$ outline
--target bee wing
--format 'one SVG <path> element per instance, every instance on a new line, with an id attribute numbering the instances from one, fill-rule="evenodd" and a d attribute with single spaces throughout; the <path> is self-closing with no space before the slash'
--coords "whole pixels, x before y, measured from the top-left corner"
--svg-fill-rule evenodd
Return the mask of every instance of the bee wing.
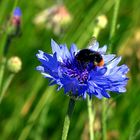
<path id="1" fill-rule="evenodd" d="M 97 41 L 95 37 L 93 37 L 89 43 L 88 48 L 94 51 L 97 51 L 99 47 L 99 43 Z"/>

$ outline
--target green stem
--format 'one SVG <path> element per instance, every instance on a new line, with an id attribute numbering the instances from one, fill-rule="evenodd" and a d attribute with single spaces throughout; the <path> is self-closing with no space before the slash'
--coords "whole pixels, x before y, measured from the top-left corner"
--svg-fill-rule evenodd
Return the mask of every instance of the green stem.
<path id="1" fill-rule="evenodd" d="M 0 55 L 2 55 L 2 62 L 0 70 L 0 95 L 1 97 L 2 87 L 3 79 L 5 68 L 6 61 L 6 57 L 8 50 L 9 47 L 11 42 L 11 38 L 9 37 L 7 33 L 4 33 L 4 35 L 2 41 L 1 40 L 2 44 L 0 46 Z M 15 0 L 14 4 L 13 9 L 14 10 L 18 2 L 18 0 Z M 9 23 L 7 26 L 7 30 L 9 25 Z M 13 12 L 13 10 L 11 14 L 12 16 Z"/>
<path id="2" fill-rule="evenodd" d="M 5 50 L 5 47 L 8 47 L 6 45 L 7 44 L 7 41 L 9 39 L 9 37 L 6 31 L 6 32 L 3 34 L 3 39 L 1 40 L 1 45 L 0 45 L 0 55 L 4 56 L 3 52 L 4 53 Z M 11 17 L 10 18 L 12 18 L 14 10 L 16 7 L 18 3 L 18 0 L 16 0 L 14 1 L 13 9 L 12 8 Z M 10 22 L 8 22 L 7 26 L 6 26 L 6 29 L 8 29 L 10 25 Z M 10 44 L 10 43 L 8 45 Z M 10 20 L 9 20 L 10 21 Z"/>
<path id="3" fill-rule="evenodd" d="M 120 0 L 116 0 L 115 3 L 113 16 L 112 23 L 111 27 L 109 41 L 110 39 L 108 52 L 110 52 L 111 54 L 112 50 L 112 47 L 113 41 L 115 34 L 117 21 L 118 13 L 119 12 Z M 106 140 L 106 128 L 107 130 L 106 121 L 106 117 L 107 119 L 106 112 L 106 107 L 107 109 L 106 103 L 106 99 L 103 99 L 102 102 L 102 139 L 105 140 Z"/>
<path id="4" fill-rule="evenodd" d="M 19 140 L 26 140 L 32 128 L 35 123 L 35 122 L 39 116 L 41 112 L 46 104 L 47 102 L 48 106 L 49 109 L 49 105 L 52 99 L 51 97 L 52 93 L 54 90 L 54 88 L 50 87 L 42 94 L 42 96 L 39 101 L 34 110 L 30 116 L 27 122 L 27 125 L 25 127 L 22 131 L 18 139 Z"/>
<path id="5" fill-rule="evenodd" d="M 94 28 L 93 32 L 93 36 L 97 38 L 100 32 L 101 28 L 98 26 Z"/>
<path id="6" fill-rule="evenodd" d="M 0 95 L 1 97 L 2 87 L 3 79 L 5 68 L 6 61 L 6 57 L 3 57 L 2 60 L 0 71 Z"/>
<path id="7" fill-rule="evenodd" d="M 138 130 L 131 140 L 137 140 L 137 138 L 138 138 L 140 134 L 140 130 Z"/>
<path id="8" fill-rule="evenodd" d="M 90 140 L 94 140 L 94 131 L 93 126 L 94 120 L 95 112 L 93 112 L 93 111 L 92 107 L 93 109 L 92 104 L 92 98 L 91 100 L 89 96 L 88 98 L 88 102 L 87 100 L 88 105 L 88 109 L 89 123 L 89 130 L 90 136 Z"/>
<path id="9" fill-rule="evenodd" d="M 136 132 L 136 127 L 140 122 L 139 118 L 136 122 L 132 121 L 130 125 L 131 125 L 130 135 L 129 136 L 129 140 L 137 140 L 137 139 L 140 134 L 140 130 L 139 128 L 136 133 L 135 130 Z"/>
<path id="10" fill-rule="evenodd" d="M 110 40 L 109 44 L 109 48 L 108 51 L 111 52 L 112 52 L 112 46 L 115 34 L 117 22 L 118 12 L 119 12 L 120 0 L 116 0 L 115 3 L 113 16 L 112 23 L 110 31 L 110 35 L 109 40 Z"/>
<path id="11" fill-rule="evenodd" d="M 3 98 L 11 82 L 15 75 L 15 74 L 12 73 L 8 78 L 5 83 L 0 96 L 0 105 L 1 103 Z"/>
<path id="12" fill-rule="evenodd" d="M 106 122 L 106 116 L 107 118 L 106 113 L 106 99 L 102 99 L 102 140 L 106 140 L 106 127 L 107 129 Z"/>
<path id="13" fill-rule="evenodd" d="M 65 117 L 63 129 L 62 136 L 62 140 L 67 140 L 68 131 L 69 131 L 70 122 L 74 109 L 75 104 L 75 100 L 71 98 L 70 99 L 67 113 Z"/>
<path id="14" fill-rule="evenodd" d="M 93 123 L 94 125 L 95 110 L 93 112 L 92 103 L 92 98 L 91 100 L 89 96 L 87 102 L 88 107 L 88 111 L 89 123 L 89 130 L 90 140 L 94 140 L 94 130 L 93 125 L 94 127 Z M 101 28 L 98 26 L 96 26 L 93 31 L 93 37 L 98 38 L 98 36 L 100 32 Z"/>
<path id="15" fill-rule="evenodd" d="M 18 4 L 18 0 L 15 0 L 12 12 L 12 15 L 14 11 Z"/>
<path id="16" fill-rule="evenodd" d="M 0 56 L 2 56 L 3 58 L 4 54 L 3 55 L 4 52 L 5 46 L 7 39 L 8 35 L 7 37 L 7 33 L 4 32 L 1 40 L 0 49 Z M 7 27 L 6 26 L 6 28 L 7 28 Z"/>

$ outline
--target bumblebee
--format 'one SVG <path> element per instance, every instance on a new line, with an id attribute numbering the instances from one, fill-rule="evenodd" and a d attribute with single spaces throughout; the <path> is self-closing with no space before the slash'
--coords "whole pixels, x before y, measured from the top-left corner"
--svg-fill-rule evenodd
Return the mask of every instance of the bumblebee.
<path id="1" fill-rule="evenodd" d="M 91 49 L 83 49 L 81 50 L 77 53 L 75 57 L 78 62 L 85 63 L 89 63 L 89 62 L 93 63 L 94 66 L 103 66 L 104 65 L 104 61 L 103 58 L 99 52 L 90 50 Z"/>

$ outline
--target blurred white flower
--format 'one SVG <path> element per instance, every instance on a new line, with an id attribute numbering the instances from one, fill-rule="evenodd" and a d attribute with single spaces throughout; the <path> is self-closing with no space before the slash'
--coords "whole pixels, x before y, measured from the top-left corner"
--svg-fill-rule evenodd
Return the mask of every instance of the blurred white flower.
<path id="1" fill-rule="evenodd" d="M 40 26 L 41 25 L 45 26 L 47 30 L 48 29 L 52 29 L 55 34 L 60 34 L 61 32 L 65 27 L 66 26 L 71 22 L 72 18 L 66 7 L 63 5 L 57 5 L 52 7 L 51 7 L 44 10 L 38 14 L 37 15 L 34 19 L 34 22 L 35 24 Z"/>

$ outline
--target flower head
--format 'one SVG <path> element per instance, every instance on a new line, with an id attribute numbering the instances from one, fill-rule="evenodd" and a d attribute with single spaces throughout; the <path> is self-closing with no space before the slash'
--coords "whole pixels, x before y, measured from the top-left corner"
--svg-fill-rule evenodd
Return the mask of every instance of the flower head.
<path id="1" fill-rule="evenodd" d="M 100 98 L 104 97 L 109 98 L 110 96 L 108 92 L 109 91 L 117 92 L 119 93 L 124 92 L 126 91 L 125 87 L 127 83 L 128 79 L 126 76 L 126 74 L 129 70 L 127 66 L 125 65 L 118 66 L 118 64 L 121 60 L 121 57 L 116 57 L 116 59 L 114 54 L 105 54 L 107 49 L 107 46 L 103 46 L 102 48 L 99 48 L 99 44 L 97 41 L 94 43 L 90 45 L 88 49 L 80 50 L 77 49 L 76 45 L 72 44 L 69 51 L 66 45 L 59 45 L 54 41 L 52 39 L 51 44 L 52 50 L 52 54 L 48 54 L 44 52 L 39 50 L 39 52 L 37 55 L 38 60 L 41 62 L 41 65 L 37 67 L 37 70 L 41 72 L 44 76 L 44 77 L 49 79 L 50 81 L 50 85 L 58 84 L 58 90 L 62 88 L 64 88 L 64 92 L 70 96 L 79 98 L 80 97 L 86 98 L 87 93 L 90 97 L 95 96 L 100 99 Z"/>
<path id="2" fill-rule="evenodd" d="M 19 26 L 21 22 L 21 17 L 22 13 L 20 8 L 18 7 L 17 6 L 14 10 L 12 18 L 12 24 L 15 26 Z"/>
<path id="3" fill-rule="evenodd" d="M 50 29 L 55 33 L 53 34 L 59 35 L 66 28 L 72 20 L 72 17 L 65 5 L 59 5 L 61 4 L 57 5 L 56 5 L 48 8 L 44 10 L 38 14 L 37 15 L 34 19 L 34 23 L 40 27 L 43 25 L 45 27 L 47 28 L 45 29 Z"/>
<path id="4" fill-rule="evenodd" d="M 10 23 L 7 29 L 7 35 L 11 38 L 21 35 L 21 17 L 22 13 L 20 8 L 18 7 L 17 6 L 14 10 L 12 15 L 9 21 L 11 21 L 8 23 Z"/>

